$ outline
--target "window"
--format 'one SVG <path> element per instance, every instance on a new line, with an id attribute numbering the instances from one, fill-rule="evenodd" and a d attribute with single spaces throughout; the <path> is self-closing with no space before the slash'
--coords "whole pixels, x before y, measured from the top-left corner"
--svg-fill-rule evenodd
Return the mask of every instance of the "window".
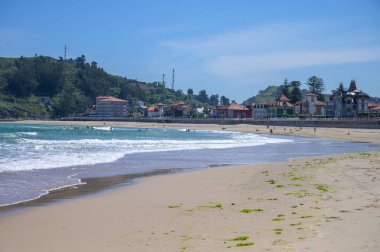
<path id="1" fill-rule="evenodd" d="M 314 102 L 314 97 L 312 95 L 311 100 L 311 102 Z"/>

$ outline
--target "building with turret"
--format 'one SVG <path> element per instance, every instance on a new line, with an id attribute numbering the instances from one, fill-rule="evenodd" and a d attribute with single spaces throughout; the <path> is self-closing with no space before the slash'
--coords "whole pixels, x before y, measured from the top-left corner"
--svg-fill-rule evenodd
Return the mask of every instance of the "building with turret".
<path id="1" fill-rule="evenodd" d="M 327 102 L 327 108 L 326 117 L 357 117 L 364 116 L 368 115 L 369 109 L 368 111 L 369 95 L 363 92 L 357 88 L 355 80 L 352 80 L 348 89 L 348 90 L 344 89 L 343 85 L 341 84 L 338 89 L 334 91 Z"/>

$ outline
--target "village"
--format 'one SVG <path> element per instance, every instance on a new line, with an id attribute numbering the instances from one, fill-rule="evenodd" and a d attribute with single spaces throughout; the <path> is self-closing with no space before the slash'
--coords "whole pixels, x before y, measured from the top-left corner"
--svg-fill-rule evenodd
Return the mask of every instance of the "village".
<path id="1" fill-rule="evenodd" d="M 217 105 L 210 109 L 202 107 L 192 107 L 181 100 L 171 104 L 158 103 L 154 105 L 146 106 L 144 102 L 138 101 L 132 106 L 128 101 L 110 96 L 100 96 L 96 98 L 96 104 L 84 114 L 90 118 L 191 118 L 211 118 L 234 119 L 255 119 L 286 118 L 359 118 L 380 117 L 380 103 L 373 103 L 369 102 L 369 95 L 357 88 L 355 82 L 346 90 L 342 89 L 338 89 L 331 94 L 325 101 L 318 100 L 317 94 L 310 92 L 304 95 L 304 99 L 292 104 L 289 98 L 283 94 L 273 101 L 257 102 L 250 104 L 243 105 L 239 104 L 234 101 L 227 105 Z"/>

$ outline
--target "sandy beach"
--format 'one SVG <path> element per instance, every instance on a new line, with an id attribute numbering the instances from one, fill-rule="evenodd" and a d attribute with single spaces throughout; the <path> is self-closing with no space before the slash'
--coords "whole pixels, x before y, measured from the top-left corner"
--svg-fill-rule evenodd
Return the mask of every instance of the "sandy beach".
<path id="1" fill-rule="evenodd" d="M 285 135 L 309 137 L 328 138 L 351 141 L 366 142 L 380 142 L 380 129 L 358 129 L 336 128 L 325 128 L 319 127 L 314 131 L 314 127 L 288 127 L 272 126 L 268 127 L 260 125 L 250 125 L 246 124 L 230 125 L 206 124 L 180 124 L 172 123 L 168 124 L 156 123 L 126 122 L 109 122 L 93 121 L 89 122 L 81 121 L 50 121 L 28 120 L 11 122 L 13 123 L 34 124 L 64 125 L 67 126 L 112 126 L 131 127 L 154 128 L 171 128 L 180 129 L 203 130 L 219 130 L 241 132 L 250 132 L 260 134 L 270 134 Z"/>
<path id="2" fill-rule="evenodd" d="M 1 251 L 379 251 L 378 235 L 380 231 L 380 153 L 357 153 L 327 157 L 292 159 L 285 163 L 276 163 L 212 168 L 194 172 L 145 178 L 133 186 L 86 197 L 33 208 L 11 214 L 0 218 L 0 237 Z"/>
<path id="3" fill-rule="evenodd" d="M 0 251 L 172 251 L 378 251 L 380 246 L 378 235 L 380 231 L 380 152 L 365 153 L 360 152 L 342 155 L 291 159 L 286 162 L 217 167 L 185 173 L 155 176 L 141 179 L 133 185 L 109 190 L 94 194 L 13 211 L 0 216 Z M 280 129 L 271 127 L 274 134 L 284 134 L 341 139 L 356 141 L 380 142 L 380 130 L 349 129 L 331 129 L 318 128 L 314 134 L 314 128 L 292 128 Z M 115 123 L 106 123 L 107 126 L 156 127 L 220 130 L 266 133 L 270 130 L 265 127 L 250 125 L 214 125 Z M 48 122 L 49 124 L 70 125 L 89 125 L 89 122 Z M 104 122 L 92 122 L 91 126 L 104 125 Z M 35 121 L 23 121 L 23 123 L 48 123 Z"/>

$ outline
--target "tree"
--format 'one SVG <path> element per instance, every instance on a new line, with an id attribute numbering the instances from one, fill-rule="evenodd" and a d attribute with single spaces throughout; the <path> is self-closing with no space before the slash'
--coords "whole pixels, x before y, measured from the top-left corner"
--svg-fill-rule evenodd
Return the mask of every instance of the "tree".
<path id="1" fill-rule="evenodd" d="M 95 68 L 95 70 L 98 66 L 97 62 L 93 61 L 91 63 L 91 68 Z"/>
<path id="2" fill-rule="evenodd" d="M 61 93 L 53 98 L 54 103 L 54 114 L 59 117 L 66 116 L 72 116 L 84 112 L 87 107 L 91 104 L 89 100 L 82 94 L 78 88 L 76 88 L 74 84 L 70 83 L 66 83 Z"/>
<path id="3" fill-rule="evenodd" d="M 289 89 L 289 84 L 287 79 L 286 77 L 282 86 L 281 85 L 282 90 L 282 94 L 289 98 L 290 94 Z"/>
<path id="4" fill-rule="evenodd" d="M 220 99 L 220 103 L 223 105 L 229 105 L 230 101 L 227 97 L 223 96 L 221 96 Z"/>
<path id="5" fill-rule="evenodd" d="M 81 56 L 75 59 L 75 61 L 77 64 L 77 66 L 82 67 L 85 65 L 86 61 L 85 55 L 81 55 Z"/>
<path id="6" fill-rule="evenodd" d="M 198 95 L 197 98 L 197 99 L 203 103 L 209 103 L 209 98 L 207 94 L 206 90 L 200 90 Z"/>
<path id="7" fill-rule="evenodd" d="M 324 82 L 322 78 L 318 78 L 317 76 L 312 76 L 307 80 L 306 84 L 309 88 L 309 91 L 318 95 L 318 99 L 324 101 L 324 98 L 322 93 L 325 89 L 325 87 Z"/>
<path id="8" fill-rule="evenodd" d="M 219 104 L 219 95 L 217 94 L 215 95 L 211 95 L 210 98 L 210 105 L 211 105 L 215 106 Z"/>
<path id="9" fill-rule="evenodd" d="M 8 82 L 8 90 L 15 95 L 21 97 L 27 97 L 33 94 L 39 83 L 36 80 L 36 76 L 34 66 L 32 63 L 24 58 L 20 58 L 20 59 L 16 61 L 17 70 L 7 76 Z"/>
<path id="10" fill-rule="evenodd" d="M 299 81 L 291 81 L 290 84 L 289 84 L 292 89 L 289 96 L 290 102 L 294 104 L 302 99 L 302 96 L 300 88 L 301 84 L 301 82 Z"/>
<path id="11" fill-rule="evenodd" d="M 180 89 L 176 91 L 176 97 L 179 99 L 181 99 L 184 95 L 183 91 Z"/>
<path id="12" fill-rule="evenodd" d="M 187 91 L 187 95 L 190 96 L 194 95 L 193 94 L 193 89 L 189 88 Z"/>

